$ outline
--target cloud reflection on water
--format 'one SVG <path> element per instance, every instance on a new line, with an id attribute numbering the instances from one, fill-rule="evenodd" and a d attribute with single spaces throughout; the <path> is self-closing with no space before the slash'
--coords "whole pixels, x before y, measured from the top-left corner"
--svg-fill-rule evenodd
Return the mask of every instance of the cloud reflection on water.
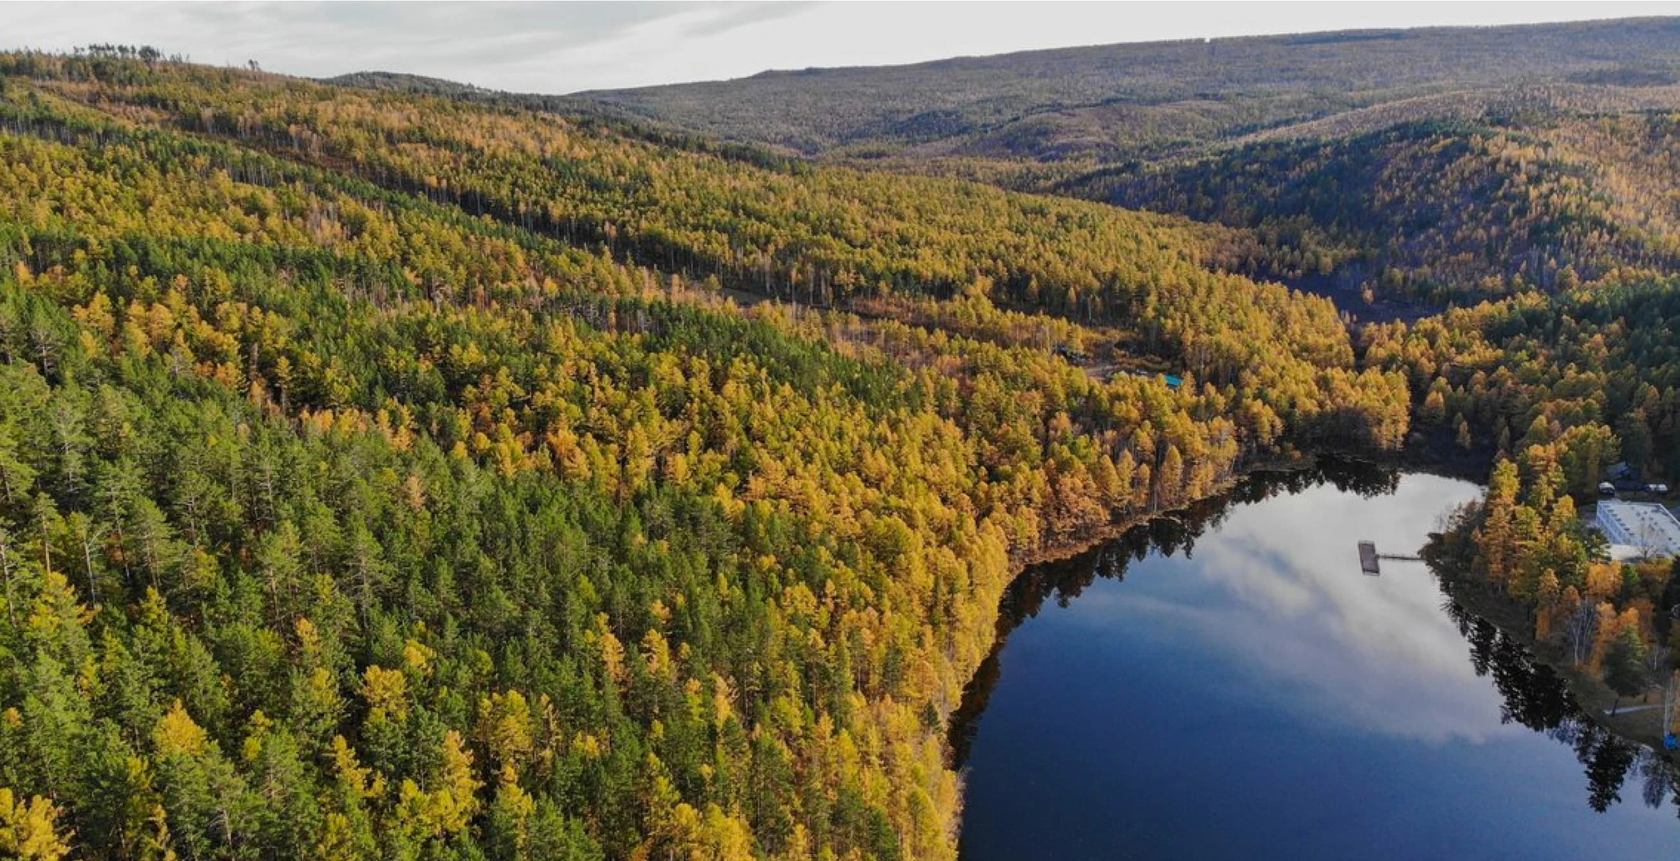
<path id="1" fill-rule="evenodd" d="M 1125 583 L 1093 590 L 1081 599 L 1081 621 L 1123 631 L 1126 637 L 1161 641 L 1192 637 L 1245 672 L 1230 685 L 1320 726 L 1332 720 L 1344 728 L 1434 742 L 1456 739 L 1479 742 L 1495 734 L 1528 732 L 1521 727 L 1500 725 L 1501 695 L 1476 674 L 1467 659 L 1464 636 L 1440 608 L 1444 599 L 1432 575 L 1419 562 L 1386 562 L 1382 577 L 1364 577 L 1357 562 L 1356 541 L 1372 539 L 1383 553 L 1413 554 L 1444 511 L 1478 495 L 1479 489 L 1466 482 L 1419 475 L 1405 478 L 1394 495 L 1372 502 L 1324 486 L 1234 510 L 1224 526 L 1196 541 L 1192 558 L 1152 559 L 1133 568 Z"/>

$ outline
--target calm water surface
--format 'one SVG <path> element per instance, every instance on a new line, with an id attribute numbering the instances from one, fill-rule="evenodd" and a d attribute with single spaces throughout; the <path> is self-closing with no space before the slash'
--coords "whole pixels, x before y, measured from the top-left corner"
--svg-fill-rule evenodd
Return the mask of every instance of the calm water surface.
<path id="1" fill-rule="evenodd" d="M 1425 565 L 1388 561 L 1380 579 L 1360 574 L 1355 541 L 1373 539 L 1384 553 L 1413 553 L 1447 510 L 1480 494 L 1473 484 L 1426 475 L 1359 474 L 1344 468 L 1341 475 L 1284 478 L 1250 485 L 1233 499 L 1135 533 L 1085 558 L 1028 572 L 1004 601 L 1006 642 L 973 683 L 953 740 L 967 772 L 963 841 L 964 861 L 1042 859 L 1551 859 L 1680 857 L 1680 827 L 1670 771 L 1643 752 L 1585 724 L 1555 678 L 1492 628 L 1450 605 Z"/>

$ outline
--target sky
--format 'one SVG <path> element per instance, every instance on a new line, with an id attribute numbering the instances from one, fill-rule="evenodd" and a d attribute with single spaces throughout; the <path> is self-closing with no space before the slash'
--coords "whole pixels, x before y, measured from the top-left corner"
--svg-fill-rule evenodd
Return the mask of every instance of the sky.
<path id="1" fill-rule="evenodd" d="M 0 49 L 66 50 L 95 43 L 145 45 L 212 65 L 242 65 L 253 59 L 270 71 L 316 77 L 368 70 L 409 72 L 517 92 L 557 93 L 742 77 L 768 69 L 897 64 L 969 55 L 1080 45 L 1379 27 L 1501 24 L 1680 14 L 1680 2 L 1180 2 L 1176 3 L 1014 2 L 689 2 L 661 3 L 155 2 L 0 3 Z"/>

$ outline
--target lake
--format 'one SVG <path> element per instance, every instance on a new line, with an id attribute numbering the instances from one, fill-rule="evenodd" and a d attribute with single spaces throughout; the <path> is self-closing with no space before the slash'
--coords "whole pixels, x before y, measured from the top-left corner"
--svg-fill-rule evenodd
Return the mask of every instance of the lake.
<path id="1" fill-rule="evenodd" d="M 1080 558 L 1028 570 L 1004 598 L 999 647 L 971 685 L 953 728 L 953 745 L 966 776 L 963 861 L 1038 859 L 1548 859 L 1673 857 L 1680 840 L 1672 770 L 1644 749 L 1609 736 L 1582 718 L 1556 676 L 1489 625 L 1453 606 L 1423 563 L 1385 560 L 1379 578 L 1362 575 L 1355 542 L 1372 539 L 1384 554 L 1413 554 L 1450 509 L 1480 495 L 1477 485 L 1447 478 L 1335 464 L 1326 472 L 1257 478 L 1227 498 L 1149 525 Z"/>

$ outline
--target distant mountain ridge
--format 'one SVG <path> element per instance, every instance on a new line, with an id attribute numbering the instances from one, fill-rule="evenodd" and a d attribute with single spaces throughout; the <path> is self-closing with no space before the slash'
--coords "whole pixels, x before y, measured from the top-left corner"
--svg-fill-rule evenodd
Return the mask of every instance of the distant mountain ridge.
<path id="1" fill-rule="evenodd" d="M 809 155 L 909 153 L 924 156 L 979 156 L 1036 159 L 1094 158 L 1104 161 L 1155 154 L 1363 111 L 1406 100 L 1547 85 L 1589 85 L 1644 104 L 1680 105 L 1673 87 L 1680 78 L 1680 18 L 1643 18 L 1595 22 L 1475 28 L 1351 31 L 1281 36 L 1120 44 L 948 59 L 915 65 L 774 71 L 737 80 L 579 93 L 570 98 L 723 138 L 777 145 Z"/>
<path id="2" fill-rule="evenodd" d="M 336 76 L 322 81 L 332 85 L 377 90 L 389 90 L 447 96 L 496 93 L 496 91 L 465 83 L 418 74 L 369 70 Z"/>

